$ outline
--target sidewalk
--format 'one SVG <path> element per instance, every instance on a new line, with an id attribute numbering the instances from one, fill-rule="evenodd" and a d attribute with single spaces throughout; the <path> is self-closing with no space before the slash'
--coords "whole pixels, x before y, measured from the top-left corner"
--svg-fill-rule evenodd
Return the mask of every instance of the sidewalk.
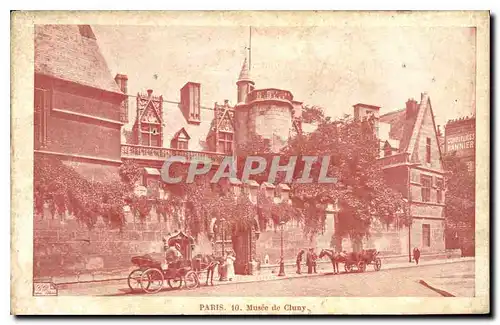
<path id="1" fill-rule="evenodd" d="M 126 280 L 130 272 L 136 268 L 132 266 L 123 269 L 108 271 L 101 271 L 93 273 L 84 273 L 76 275 L 53 277 L 45 277 L 34 279 L 40 282 L 52 282 L 58 285 L 95 282 L 101 282 L 122 280 Z M 382 262 L 382 269 L 391 268 L 395 265 L 399 267 L 411 266 L 415 263 L 409 263 L 407 255 L 396 255 L 394 256 L 381 256 Z M 454 257 L 447 258 L 442 254 L 435 254 L 431 255 L 423 255 L 421 259 L 421 264 L 424 265 L 429 262 L 434 263 L 438 261 L 444 261 L 465 260 L 468 258 Z M 262 265 L 260 270 L 257 271 L 255 276 L 267 275 L 272 278 L 276 276 L 279 270 L 279 265 Z M 329 272 L 333 271 L 330 260 L 324 259 L 318 260 L 317 271 Z M 294 261 L 285 261 L 285 271 L 288 277 L 295 275 L 296 267 Z M 372 270 L 374 266 L 368 265 L 367 270 Z M 239 275 L 236 277 L 250 277 L 247 275 Z M 304 264 L 302 269 L 308 271 Z M 344 271 L 342 263 L 341 266 L 341 271 Z M 214 279 L 218 278 L 215 274 Z"/>
<path id="2" fill-rule="evenodd" d="M 278 276 L 278 272 L 279 268 L 269 270 L 269 272 L 264 272 L 254 275 L 238 275 L 231 281 L 219 281 L 218 275 L 214 273 L 213 284 L 214 286 L 244 283 L 275 281 L 298 278 L 314 277 L 333 274 L 331 263 L 323 263 L 318 266 L 318 273 L 314 274 L 306 274 L 308 273 L 296 274 L 295 268 L 289 266 L 285 268 L 286 275 L 282 277 Z M 122 295 L 128 293 L 127 280 L 126 276 L 123 278 L 117 278 L 104 281 L 98 281 L 71 283 L 56 283 L 58 288 L 62 292 L 66 291 L 69 295 L 77 291 L 79 295 Z M 463 262 L 468 261 L 474 261 L 474 258 L 464 257 L 466 258 L 458 258 L 431 260 L 421 262 L 418 266 L 434 265 Z M 393 269 L 417 267 L 415 263 L 404 262 L 398 263 L 389 263 L 385 264 L 383 263 L 380 272 Z M 206 273 L 200 274 L 200 285 L 205 287 L 206 277 Z M 375 272 L 373 266 L 369 265 L 365 272 Z M 345 274 L 343 270 L 343 265 L 341 264 L 341 274 Z"/>
<path id="3" fill-rule="evenodd" d="M 223 285 L 237 283 L 259 282 L 266 281 L 280 280 L 293 278 L 310 277 L 319 276 L 327 274 L 333 274 L 333 269 L 331 263 L 322 263 L 322 265 L 318 265 L 318 273 L 314 274 L 307 274 L 307 271 L 301 274 L 297 274 L 295 267 L 285 266 L 285 272 L 286 276 L 281 277 L 277 275 L 279 270 L 278 266 L 274 271 L 276 272 L 265 272 L 264 274 L 248 275 L 237 275 L 233 281 L 219 281 L 214 275 L 214 285 Z M 465 257 L 461 258 L 441 259 L 435 260 L 421 261 L 418 266 L 434 265 L 463 262 L 468 261 L 474 261 L 474 257 Z M 411 263 L 407 262 L 392 263 L 382 264 L 382 267 L 380 271 L 403 268 L 416 267 L 416 263 Z M 372 265 L 368 265 L 365 272 L 375 271 Z M 343 264 L 340 264 L 341 273 L 345 273 L 343 268 Z M 204 278 L 202 277 L 200 281 L 203 283 Z"/>

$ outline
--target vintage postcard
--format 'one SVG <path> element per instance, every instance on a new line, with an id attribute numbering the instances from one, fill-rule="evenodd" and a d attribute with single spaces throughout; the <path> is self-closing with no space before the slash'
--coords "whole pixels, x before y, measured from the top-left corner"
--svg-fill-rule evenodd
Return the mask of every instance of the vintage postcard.
<path id="1" fill-rule="evenodd" d="M 296 314 L 482 314 L 490 313 L 489 248 L 489 143 L 490 139 L 489 12 L 230 12 L 12 12 L 12 239 L 11 313 L 16 314 L 136 314 L 183 315 Z"/>

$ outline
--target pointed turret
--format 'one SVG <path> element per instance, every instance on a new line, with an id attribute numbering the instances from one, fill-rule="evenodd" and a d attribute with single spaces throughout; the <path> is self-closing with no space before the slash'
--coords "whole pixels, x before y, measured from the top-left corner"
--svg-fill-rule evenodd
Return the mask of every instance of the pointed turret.
<path id="1" fill-rule="evenodd" d="M 254 82 L 251 80 L 249 70 L 247 58 L 245 58 L 242 67 L 237 83 L 238 91 L 238 104 L 241 104 L 246 102 L 247 95 L 254 89 Z"/>
<path id="2" fill-rule="evenodd" d="M 247 58 L 245 57 L 242 67 L 239 77 L 238 81 L 251 81 L 250 76 L 248 65 Z"/>

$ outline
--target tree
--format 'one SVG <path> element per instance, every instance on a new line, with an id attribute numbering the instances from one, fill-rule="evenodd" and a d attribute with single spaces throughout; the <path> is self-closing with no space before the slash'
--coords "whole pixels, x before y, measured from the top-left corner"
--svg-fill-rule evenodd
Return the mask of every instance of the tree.
<path id="1" fill-rule="evenodd" d="M 324 229 L 325 208 L 326 204 L 338 202 L 340 208 L 335 229 L 335 240 L 339 246 L 343 237 L 349 237 L 359 246 L 363 237 L 369 236 L 370 226 L 373 219 L 385 219 L 385 223 L 393 219 L 396 214 L 404 210 L 405 203 L 401 194 L 391 189 L 386 182 L 382 171 L 377 162 L 379 146 L 378 141 L 373 130 L 373 120 L 361 120 L 353 119 L 348 116 L 334 121 L 322 118 L 315 131 L 309 134 L 300 134 L 290 140 L 288 146 L 283 149 L 283 154 L 287 156 L 298 156 L 298 162 L 304 156 L 329 157 L 327 176 L 337 179 L 335 183 L 321 184 L 317 182 L 323 157 L 314 162 L 311 169 L 311 177 L 316 181 L 308 184 L 302 184 L 295 182 L 291 184 L 291 192 L 295 205 L 301 209 L 304 217 L 305 232 L 312 235 Z M 306 163 L 297 163 L 294 180 L 301 176 Z"/>
<path id="2" fill-rule="evenodd" d="M 330 118 L 325 116 L 323 108 L 322 108 L 318 106 L 304 106 L 302 110 L 302 122 L 305 123 L 322 123 L 329 120 L 329 119 Z"/>

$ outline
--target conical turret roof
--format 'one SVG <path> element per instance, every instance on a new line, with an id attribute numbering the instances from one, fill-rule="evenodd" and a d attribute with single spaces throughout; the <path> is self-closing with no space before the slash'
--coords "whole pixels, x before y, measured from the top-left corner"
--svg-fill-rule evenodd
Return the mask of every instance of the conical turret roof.
<path id="1" fill-rule="evenodd" d="M 248 65 L 248 61 L 246 57 L 245 57 L 240 74 L 238 80 L 239 81 L 252 81 L 250 77 L 249 69 Z"/>

